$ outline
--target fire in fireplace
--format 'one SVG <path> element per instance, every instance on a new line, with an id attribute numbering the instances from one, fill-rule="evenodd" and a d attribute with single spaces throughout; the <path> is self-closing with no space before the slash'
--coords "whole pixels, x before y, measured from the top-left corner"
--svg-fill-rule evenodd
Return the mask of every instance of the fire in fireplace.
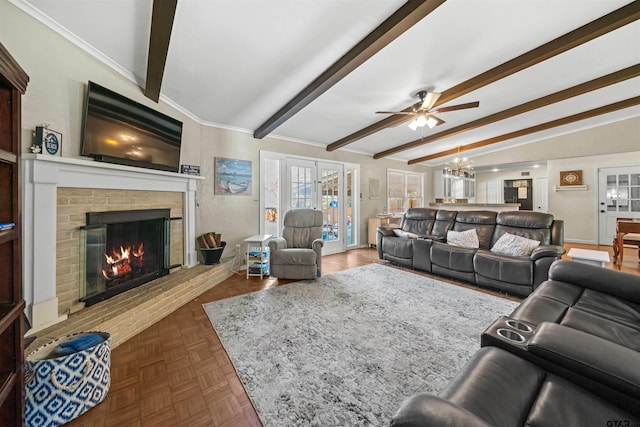
<path id="1" fill-rule="evenodd" d="M 107 265 L 107 269 L 102 269 L 102 274 L 107 280 L 111 280 L 134 273 L 134 271 L 138 272 L 144 269 L 144 261 L 143 257 L 144 253 L 143 248 L 143 243 L 140 243 L 137 249 L 133 249 L 129 245 L 126 249 L 121 246 L 118 252 L 114 249 L 112 251 L 112 255 L 105 254 Z"/>
<path id="2" fill-rule="evenodd" d="M 81 255 L 83 270 L 80 293 L 82 301 L 88 306 L 148 282 L 169 273 L 169 232 L 170 210 L 166 209 L 140 210 L 87 213 L 87 225 L 81 228 Z"/>

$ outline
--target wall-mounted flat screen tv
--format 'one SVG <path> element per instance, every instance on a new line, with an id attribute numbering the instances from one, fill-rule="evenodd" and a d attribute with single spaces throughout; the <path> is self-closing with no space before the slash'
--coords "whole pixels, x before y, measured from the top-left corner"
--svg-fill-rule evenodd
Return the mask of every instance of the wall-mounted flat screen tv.
<path id="1" fill-rule="evenodd" d="M 99 161 L 177 172 L 179 168 L 182 126 L 181 122 L 90 81 L 87 88 L 80 155 L 92 157 Z"/>

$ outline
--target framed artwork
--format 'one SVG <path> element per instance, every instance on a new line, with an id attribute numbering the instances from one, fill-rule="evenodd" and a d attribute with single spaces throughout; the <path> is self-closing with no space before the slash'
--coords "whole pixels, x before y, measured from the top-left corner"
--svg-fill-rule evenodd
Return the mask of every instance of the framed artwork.
<path id="1" fill-rule="evenodd" d="M 369 199 L 375 200 L 380 199 L 381 195 L 380 190 L 380 180 L 378 179 L 373 178 L 369 178 Z"/>
<path id="2" fill-rule="evenodd" d="M 560 171 L 560 185 L 563 186 L 578 185 L 582 185 L 582 170 L 575 170 L 573 171 Z"/>
<path id="3" fill-rule="evenodd" d="M 214 160 L 214 194 L 219 195 L 246 195 L 250 196 L 252 193 L 252 161 L 216 157 Z"/>

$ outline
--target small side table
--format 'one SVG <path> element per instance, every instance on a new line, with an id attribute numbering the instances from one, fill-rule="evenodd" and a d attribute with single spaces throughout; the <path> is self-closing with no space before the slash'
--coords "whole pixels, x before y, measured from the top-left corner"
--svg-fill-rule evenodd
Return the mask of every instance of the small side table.
<path id="1" fill-rule="evenodd" d="M 269 253 L 268 241 L 271 239 L 272 235 L 267 234 L 263 235 L 253 235 L 243 240 L 247 244 L 246 255 L 246 278 L 253 276 L 259 276 L 261 280 L 266 275 L 270 275 L 269 258 L 270 254 Z"/>
<path id="2" fill-rule="evenodd" d="M 609 253 L 605 251 L 589 250 L 587 249 L 571 248 L 568 253 L 568 256 L 572 258 L 575 261 L 598 266 L 603 267 L 605 266 L 605 262 L 609 262 L 610 260 Z"/>

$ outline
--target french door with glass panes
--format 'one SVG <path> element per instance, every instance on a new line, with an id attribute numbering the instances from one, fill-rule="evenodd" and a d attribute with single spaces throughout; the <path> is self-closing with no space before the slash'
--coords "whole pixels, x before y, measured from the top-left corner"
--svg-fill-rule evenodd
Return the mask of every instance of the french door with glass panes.
<path id="1" fill-rule="evenodd" d="M 616 233 L 616 220 L 619 218 L 640 218 L 640 166 L 633 166 L 629 167 L 609 168 L 603 168 L 599 170 L 599 189 L 598 214 L 599 244 L 606 245 L 611 245 Z"/>
<path id="2" fill-rule="evenodd" d="M 344 190 L 344 167 L 340 164 L 329 163 L 298 159 L 287 159 L 287 165 L 288 201 L 286 205 L 288 209 L 297 208 L 309 208 L 322 210 L 323 216 L 323 230 L 322 237 L 324 241 L 323 255 L 345 251 L 346 237 L 346 221 L 343 209 L 345 205 Z"/>

